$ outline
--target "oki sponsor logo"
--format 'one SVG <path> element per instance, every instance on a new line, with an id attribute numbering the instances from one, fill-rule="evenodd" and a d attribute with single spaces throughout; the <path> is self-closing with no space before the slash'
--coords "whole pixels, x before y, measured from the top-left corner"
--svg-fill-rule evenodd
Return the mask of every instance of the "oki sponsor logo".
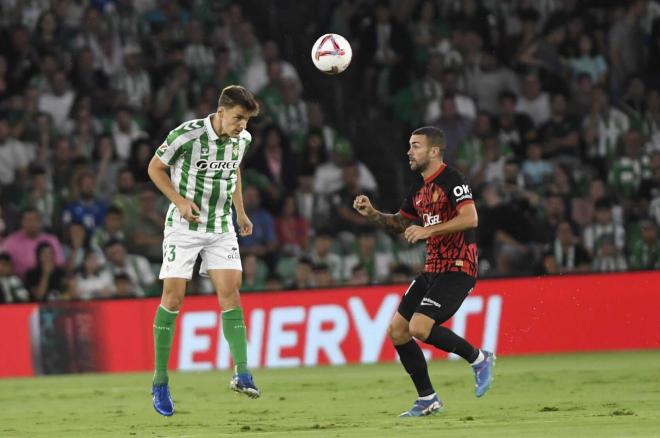
<path id="1" fill-rule="evenodd" d="M 456 201 L 459 201 L 467 199 L 472 199 L 472 195 L 471 190 L 469 186 L 465 184 L 461 185 L 458 185 L 453 188 L 453 193 L 456 198 Z"/>
<path id="2" fill-rule="evenodd" d="M 246 319 L 248 330 L 248 366 L 253 367 L 278 367 L 309 366 L 325 363 L 336 365 L 355 362 L 368 363 L 394 359 L 396 355 L 386 338 L 388 325 L 397 308 L 400 298 L 400 294 L 386 294 L 380 301 L 375 313 L 368 312 L 363 297 L 352 296 L 344 303 L 274 307 L 268 310 L 260 307 L 254 308 Z M 223 336 L 221 316 L 216 311 L 192 311 L 182 314 L 179 334 L 178 369 L 183 370 L 227 369 L 231 366 L 229 346 Z M 460 335 L 465 335 L 468 319 L 477 314 L 484 314 L 483 340 L 475 339 L 478 344 L 491 351 L 496 350 L 502 299 L 496 295 L 485 300 L 481 297 L 469 297 L 453 319 L 452 329 Z M 442 352 L 429 350 L 424 353 L 428 356 L 443 356 Z M 383 359 L 384 348 L 390 356 Z"/>
<path id="3" fill-rule="evenodd" d="M 238 161 L 210 161 L 203 159 L 199 159 L 195 164 L 196 168 L 200 170 L 235 170 L 239 168 L 240 162 Z"/>
<path id="4" fill-rule="evenodd" d="M 426 214 L 427 213 L 423 214 L 423 221 L 424 227 L 425 227 L 441 223 L 440 216 L 438 215 L 434 215 Z"/>

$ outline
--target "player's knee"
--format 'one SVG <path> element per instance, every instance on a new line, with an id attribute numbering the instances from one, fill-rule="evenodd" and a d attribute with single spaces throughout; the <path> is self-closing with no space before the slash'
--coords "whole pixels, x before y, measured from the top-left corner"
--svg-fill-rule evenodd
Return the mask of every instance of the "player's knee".
<path id="1" fill-rule="evenodd" d="M 394 345 L 400 345 L 406 342 L 410 339 L 410 334 L 409 334 L 406 326 L 399 326 L 391 323 L 388 327 L 387 332 L 389 338 Z"/>
<path id="2" fill-rule="evenodd" d="M 428 338 L 430 332 L 430 328 L 423 324 L 419 322 L 414 319 L 410 321 L 409 328 L 408 327 L 410 335 L 419 340 L 424 341 Z"/>
<path id="3" fill-rule="evenodd" d="M 182 307 L 184 295 L 176 292 L 177 291 L 172 291 L 164 290 L 162 296 L 161 303 L 167 310 L 174 311 L 178 311 Z"/>

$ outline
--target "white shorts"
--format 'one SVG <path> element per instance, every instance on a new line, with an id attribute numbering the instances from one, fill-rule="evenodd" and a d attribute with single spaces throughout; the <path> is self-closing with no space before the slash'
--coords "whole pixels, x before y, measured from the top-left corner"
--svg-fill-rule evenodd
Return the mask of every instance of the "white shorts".
<path id="1" fill-rule="evenodd" d="M 242 267 L 236 234 L 232 232 L 220 234 L 190 231 L 165 227 L 163 245 L 163 261 L 159 275 L 159 279 L 170 278 L 184 278 L 190 281 L 198 254 L 201 254 L 202 261 L 199 273 L 203 276 L 208 276 L 207 271 L 213 269 L 230 269 L 242 271 Z"/>

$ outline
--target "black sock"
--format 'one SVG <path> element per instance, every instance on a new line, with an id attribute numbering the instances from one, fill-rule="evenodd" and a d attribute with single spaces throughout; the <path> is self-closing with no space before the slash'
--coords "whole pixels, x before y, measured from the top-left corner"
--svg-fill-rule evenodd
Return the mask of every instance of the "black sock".
<path id="1" fill-rule="evenodd" d="M 434 325 L 428 337 L 424 342 L 425 342 L 449 353 L 455 353 L 470 363 L 472 363 L 478 357 L 479 351 L 467 341 L 449 329 L 439 325 Z"/>
<path id="2" fill-rule="evenodd" d="M 427 364 L 421 349 L 415 340 L 411 339 L 408 343 L 401 345 L 395 347 L 400 358 L 402 364 L 410 376 L 417 390 L 419 397 L 424 397 L 432 394 L 435 392 L 429 379 Z"/>

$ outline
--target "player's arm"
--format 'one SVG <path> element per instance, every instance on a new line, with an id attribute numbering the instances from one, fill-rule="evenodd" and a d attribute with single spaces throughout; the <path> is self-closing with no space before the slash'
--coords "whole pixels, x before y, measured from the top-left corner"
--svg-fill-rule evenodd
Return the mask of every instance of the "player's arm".
<path id="1" fill-rule="evenodd" d="M 148 174 L 150 178 L 156 186 L 177 208 L 182 217 L 189 222 L 200 222 L 199 217 L 199 209 L 193 201 L 185 199 L 175 189 L 169 174 L 169 166 L 162 161 L 158 156 L 154 155 L 151 160 L 148 167 Z"/>
<path id="2" fill-rule="evenodd" d="M 244 207 L 242 193 L 242 180 L 240 167 L 237 170 L 237 180 L 235 189 L 233 194 L 232 199 L 237 216 L 237 223 L 239 227 L 239 234 L 242 236 L 248 236 L 252 234 L 253 225 L 246 213 Z"/>
<path id="3" fill-rule="evenodd" d="M 405 231 L 404 237 L 411 243 L 430 238 L 430 237 L 454 233 L 475 228 L 478 226 L 478 217 L 476 208 L 473 202 L 467 202 L 459 206 L 458 213 L 454 218 L 446 222 L 433 225 L 427 227 L 415 226 L 415 225 L 408 227 Z"/>
<path id="4" fill-rule="evenodd" d="M 405 231 L 408 226 L 412 223 L 412 219 L 405 217 L 399 212 L 392 214 L 383 213 L 375 209 L 372 205 L 368 197 L 364 195 L 360 195 L 355 198 L 353 205 L 356 210 L 363 216 L 364 216 L 371 222 L 392 233 L 399 234 Z"/>

